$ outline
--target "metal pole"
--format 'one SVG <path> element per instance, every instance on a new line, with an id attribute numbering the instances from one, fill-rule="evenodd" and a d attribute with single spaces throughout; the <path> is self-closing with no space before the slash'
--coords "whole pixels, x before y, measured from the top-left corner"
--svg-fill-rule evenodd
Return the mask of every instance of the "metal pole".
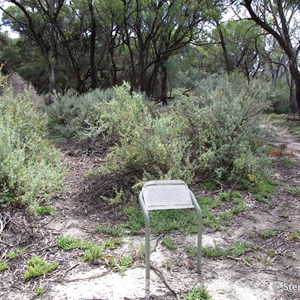
<path id="1" fill-rule="evenodd" d="M 141 206 L 145 221 L 145 255 L 146 273 L 146 281 L 149 280 L 150 280 L 150 220 L 148 212 L 145 205 L 142 193 L 142 191 L 139 195 L 139 200 L 140 206 Z"/>
<path id="2" fill-rule="evenodd" d="M 202 243 L 202 229 L 203 225 L 202 216 L 202 212 L 200 207 L 192 192 L 190 190 L 190 193 L 192 201 L 197 213 L 198 223 L 198 239 L 197 243 L 198 245 L 197 264 L 197 272 L 200 273 L 201 273 L 201 261 Z"/>

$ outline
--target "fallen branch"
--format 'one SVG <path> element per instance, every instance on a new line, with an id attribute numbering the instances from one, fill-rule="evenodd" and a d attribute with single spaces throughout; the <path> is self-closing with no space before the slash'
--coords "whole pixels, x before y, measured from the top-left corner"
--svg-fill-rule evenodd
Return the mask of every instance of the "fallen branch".
<path id="1" fill-rule="evenodd" d="M 241 261 L 245 263 L 247 266 L 252 267 L 250 263 L 249 263 L 244 259 L 231 256 L 227 256 L 227 258 L 237 261 Z"/>
<path id="2" fill-rule="evenodd" d="M 170 286 L 163 274 L 161 270 L 158 269 L 158 268 L 151 264 L 151 270 L 152 268 L 154 272 L 155 270 L 155 272 L 161 279 L 165 285 L 173 294 L 176 298 L 178 300 L 180 300 L 180 298 L 176 291 Z"/>
<path id="3" fill-rule="evenodd" d="M 55 279 L 49 280 L 52 282 L 69 282 L 67 283 L 74 282 L 87 280 L 96 279 L 107 275 L 111 272 L 108 270 L 107 271 L 101 274 L 97 275 L 90 276 L 82 278 L 66 279 Z"/>

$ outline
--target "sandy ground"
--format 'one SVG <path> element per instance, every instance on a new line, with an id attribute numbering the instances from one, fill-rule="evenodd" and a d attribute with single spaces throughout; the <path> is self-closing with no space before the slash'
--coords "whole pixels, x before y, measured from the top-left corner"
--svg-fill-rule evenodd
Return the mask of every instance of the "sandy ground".
<path id="1" fill-rule="evenodd" d="M 273 299 L 277 300 L 300 299 L 300 259 L 299 240 L 289 241 L 290 234 L 299 228 L 300 199 L 287 191 L 288 186 L 299 186 L 300 142 L 282 128 L 274 144 L 279 145 L 283 144 L 293 152 L 288 158 L 294 163 L 288 166 L 283 166 L 274 160 L 275 168 L 273 179 L 279 183 L 277 192 L 270 200 L 272 205 L 268 206 L 253 199 L 252 195 L 245 193 L 244 197 L 247 207 L 245 211 L 234 217 L 231 227 L 221 231 L 212 231 L 205 227 L 203 238 L 203 247 L 218 245 L 225 248 L 237 240 L 245 240 L 259 245 L 260 249 L 239 257 L 203 258 L 201 275 L 196 272 L 196 259 L 189 256 L 186 251 L 187 245 L 196 245 L 196 235 L 185 235 L 175 232 L 167 234 L 177 243 L 177 250 L 168 250 L 161 243 L 162 236 L 151 236 L 151 263 L 153 267 L 151 271 L 150 292 L 146 288 L 144 257 L 135 255 L 144 246 L 144 233 L 123 238 L 121 246 L 114 250 L 111 255 L 124 256 L 134 254 L 135 258 L 134 264 L 122 274 L 115 272 L 103 263 L 92 265 L 82 261 L 80 250 L 66 252 L 55 247 L 55 239 L 60 235 L 70 235 L 99 242 L 106 238 L 96 233 L 96 226 L 103 221 L 107 222 L 111 216 L 94 207 L 90 209 L 86 203 L 79 201 L 77 196 L 82 190 L 82 179 L 85 173 L 96 167 L 102 158 L 88 153 L 77 152 L 66 145 L 62 148 L 62 158 L 68 169 L 64 191 L 55 194 L 51 202 L 56 208 L 56 216 L 31 219 L 22 215 L 21 211 L 13 211 L 9 214 L 16 224 L 23 224 L 22 228 L 13 230 L 13 225 L 7 234 L 7 244 L 0 244 L 3 257 L 10 249 L 7 245 L 13 243 L 8 237 L 15 234 L 14 241 L 22 241 L 21 235 L 25 236 L 27 231 L 36 232 L 27 243 L 29 248 L 45 259 L 59 261 L 60 265 L 57 271 L 36 279 L 27 281 L 22 277 L 28 256 L 21 257 L 6 272 L 0 272 L 0 299 L 59 299 L 77 300 L 106 299 L 112 300 L 125 299 L 185 299 L 184 294 L 195 287 L 206 288 L 213 300 L 254 300 Z M 259 231 L 276 229 L 280 227 L 284 228 L 276 237 L 267 240 L 260 237 Z M 42 287 L 45 292 L 39 296 L 36 292 L 37 287 Z M 271 249 L 275 255 L 269 255 Z M 166 268 L 166 262 L 172 267 Z M 205 191 L 198 191 L 199 196 Z"/>

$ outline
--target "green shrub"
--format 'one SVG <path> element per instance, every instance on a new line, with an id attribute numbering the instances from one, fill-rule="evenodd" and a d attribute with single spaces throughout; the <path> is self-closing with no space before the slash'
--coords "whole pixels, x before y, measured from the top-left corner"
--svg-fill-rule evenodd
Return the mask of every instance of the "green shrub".
<path id="1" fill-rule="evenodd" d="M 267 176 L 266 169 L 268 161 L 261 149 L 262 144 L 267 138 L 263 128 L 259 127 L 259 115 L 270 106 L 266 100 L 271 87 L 261 80 L 253 80 L 249 83 L 236 74 L 230 77 L 220 76 L 213 76 L 195 84 L 196 91 L 188 96 L 178 93 L 172 107 L 168 107 L 161 112 L 159 108 L 155 108 L 145 101 L 142 94 L 130 92 L 130 87 L 126 84 L 116 88 L 107 96 L 106 92 L 97 91 L 81 96 L 63 96 L 59 102 L 53 104 L 54 118 L 59 119 L 59 115 L 64 116 L 59 122 L 78 136 L 101 139 L 106 143 L 113 145 L 100 170 L 100 175 L 103 182 L 110 182 L 109 178 L 114 178 L 115 182 L 109 193 L 101 196 L 108 196 L 113 204 L 118 204 L 128 197 L 128 187 L 139 187 L 146 181 L 154 179 L 181 179 L 190 184 L 198 177 L 210 179 L 214 178 L 234 182 L 246 188 L 258 185 Z M 59 109 L 65 105 L 64 113 L 60 113 Z M 124 177 L 128 184 L 124 185 Z M 67 104 L 62 104 L 64 98 Z"/>
<path id="2" fill-rule="evenodd" d="M 79 249 L 85 249 L 90 245 L 80 239 L 72 236 L 59 236 L 56 242 L 58 247 L 64 250 Z"/>
<path id="3" fill-rule="evenodd" d="M 105 115 L 103 106 L 114 96 L 114 90 L 110 89 L 104 91 L 97 89 L 85 94 L 79 95 L 73 91 L 70 91 L 64 95 L 56 94 L 53 101 L 53 105 L 44 108 L 50 117 L 50 121 L 49 125 L 65 137 L 80 136 L 87 134 L 92 130 L 95 135 L 95 131 L 99 134 L 104 134 L 108 129 L 105 125 Z"/>
<path id="4" fill-rule="evenodd" d="M 28 267 L 26 273 L 24 274 L 24 278 L 27 279 L 38 277 L 53 271 L 56 270 L 59 265 L 57 262 L 49 263 L 48 263 L 41 258 L 39 257 L 32 257 L 27 261 Z"/>
<path id="5" fill-rule="evenodd" d="M 0 204 L 14 201 L 17 203 L 27 203 L 32 202 L 41 197 L 48 191 L 58 188 L 62 178 L 63 170 L 60 163 L 58 153 L 45 139 L 46 131 L 46 116 L 38 114 L 35 110 L 28 94 L 20 95 L 16 98 L 13 97 L 11 90 L 7 89 L 0 98 Z"/>
<path id="6" fill-rule="evenodd" d="M 202 81 L 193 97 L 186 97 L 182 96 L 175 102 L 175 112 L 181 116 L 181 122 L 186 135 L 188 136 L 197 154 L 197 159 L 198 171 L 205 175 L 215 177 L 219 179 L 238 182 L 249 181 L 249 176 L 254 175 L 260 178 L 265 176 L 266 166 L 268 162 L 264 157 L 261 148 L 262 142 L 266 139 L 266 135 L 262 128 L 258 126 L 260 113 L 269 107 L 269 103 L 266 101 L 270 87 L 263 82 L 258 80 L 254 80 L 248 85 L 246 81 L 233 76 L 228 78 L 220 77 L 209 78 Z"/>
<path id="7" fill-rule="evenodd" d="M 209 294 L 205 288 L 199 289 L 201 288 L 193 288 L 192 290 L 187 293 L 186 294 L 184 299 L 187 300 L 212 300 L 212 298 Z"/>

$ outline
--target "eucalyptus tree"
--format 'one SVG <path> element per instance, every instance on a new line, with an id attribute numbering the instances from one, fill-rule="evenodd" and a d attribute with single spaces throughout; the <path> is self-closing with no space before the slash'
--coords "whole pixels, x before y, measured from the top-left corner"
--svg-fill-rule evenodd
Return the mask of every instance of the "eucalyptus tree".
<path id="1" fill-rule="evenodd" d="M 229 75 L 232 71 L 239 70 L 250 80 L 250 78 L 255 76 L 263 70 L 263 58 L 261 53 L 265 48 L 265 40 L 262 34 L 262 30 L 258 28 L 254 22 L 250 20 L 230 20 L 226 22 L 221 22 L 217 20 L 214 20 L 215 28 L 212 32 L 211 37 L 213 43 L 206 47 L 211 50 L 210 54 L 215 56 L 215 60 L 221 62 L 225 70 Z M 220 68 L 219 64 L 216 65 Z"/>
<path id="2" fill-rule="evenodd" d="M 5 14 L 3 18 L 10 22 L 12 29 L 20 33 L 29 43 L 33 41 L 38 47 L 42 56 L 44 57 L 47 63 L 49 80 L 49 94 L 51 95 L 55 89 L 58 53 L 57 34 L 55 27 L 55 23 L 58 22 L 59 16 L 65 0 L 9 0 L 9 2 L 15 6 L 10 6 L 6 9 L 2 9 Z M 49 101 L 51 101 L 50 97 Z"/>
<path id="3" fill-rule="evenodd" d="M 286 55 L 288 62 L 288 66 L 290 73 L 295 85 L 296 93 L 296 100 L 300 117 L 300 72 L 298 64 L 299 64 L 300 38 L 300 4 L 298 0 L 243 0 L 242 4 L 246 7 L 251 19 L 262 28 L 276 40 Z"/>
<path id="4" fill-rule="evenodd" d="M 166 105 L 167 99 L 167 83 L 168 77 L 167 62 L 170 57 L 180 49 L 190 44 L 193 40 L 197 39 L 205 23 L 210 17 L 211 12 L 216 8 L 217 1 L 208 1 L 179 0 L 175 1 L 161 0 L 152 1 L 142 0 L 122 0 L 124 12 L 124 27 L 123 25 L 124 42 L 129 49 L 131 65 L 131 83 L 133 88 L 138 89 L 146 93 L 150 97 L 158 99 Z"/>

